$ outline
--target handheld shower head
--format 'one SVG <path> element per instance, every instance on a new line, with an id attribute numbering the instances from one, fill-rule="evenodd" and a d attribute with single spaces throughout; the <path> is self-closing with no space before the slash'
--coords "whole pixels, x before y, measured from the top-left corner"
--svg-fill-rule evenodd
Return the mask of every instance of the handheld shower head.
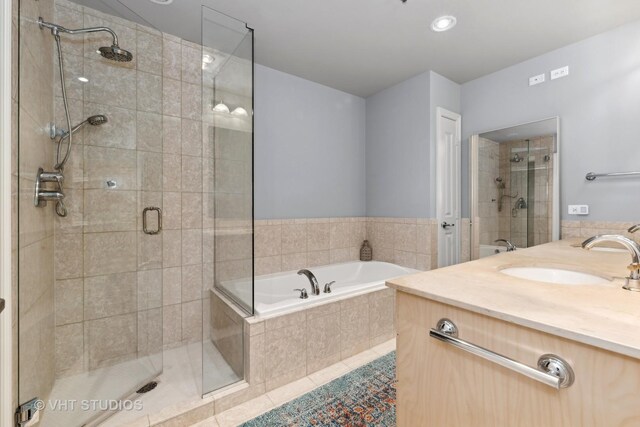
<path id="1" fill-rule="evenodd" d="M 91 116 L 86 120 L 90 125 L 94 126 L 98 126 L 108 122 L 108 118 L 104 115 L 99 114 L 101 115 L 95 115 Z"/>

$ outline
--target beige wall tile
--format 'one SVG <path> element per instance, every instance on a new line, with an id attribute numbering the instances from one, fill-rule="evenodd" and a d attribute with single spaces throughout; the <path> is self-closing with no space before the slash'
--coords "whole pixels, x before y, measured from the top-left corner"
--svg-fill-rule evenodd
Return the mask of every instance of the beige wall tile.
<path id="1" fill-rule="evenodd" d="M 137 31 L 136 45 L 137 55 L 137 69 L 139 70 L 157 75 L 161 75 L 163 70 L 163 42 L 162 37 L 143 31 Z"/>
<path id="2" fill-rule="evenodd" d="M 282 254 L 290 254 L 303 253 L 307 251 L 307 223 L 295 223 L 293 224 L 283 224 L 281 229 L 282 237 L 282 245 L 281 250 Z"/>
<path id="3" fill-rule="evenodd" d="M 202 235 L 203 233 L 201 229 L 192 229 L 186 230 L 186 229 L 182 231 L 182 265 L 185 266 L 187 265 L 202 264 Z"/>
<path id="4" fill-rule="evenodd" d="M 68 324 L 70 325 L 58 326 L 55 329 L 55 366 L 56 376 L 66 376 L 82 372 L 84 368 L 84 348 L 83 327 L 82 323 Z"/>
<path id="5" fill-rule="evenodd" d="M 78 279 L 56 280 L 55 285 L 55 324 L 59 326 L 73 323 L 82 322 L 83 318 L 83 278 L 76 278 Z"/>
<path id="6" fill-rule="evenodd" d="M 138 111 L 136 119 L 136 145 L 138 150 L 161 152 L 163 151 L 163 115 L 152 112 L 148 112 Z"/>
<path id="7" fill-rule="evenodd" d="M 163 76 L 166 78 L 170 78 L 176 80 L 181 80 L 181 44 L 171 40 L 164 38 L 162 47 L 163 69 Z"/>
<path id="8" fill-rule="evenodd" d="M 182 340 L 191 342 L 196 341 L 200 341 L 203 339 L 202 332 L 202 299 L 189 302 L 182 304 Z"/>
<path id="9" fill-rule="evenodd" d="M 83 238 L 83 234 L 61 234 L 56 236 L 55 243 L 55 256 L 54 260 L 55 266 L 55 275 L 56 279 L 62 279 L 83 277 L 83 258 L 84 260 Z"/>
<path id="10" fill-rule="evenodd" d="M 163 307 L 163 342 L 165 346 L 171 346 L 177 343 L 180 343 L 182 338 L 182 323 L 181 304 L 176 304 Z"/>
<path id="11" fill-rule="evenodd" d="M 137 310 L 137 273 L 131 272 L 88 277 L 84 279 L 84 319 L 89 320 L 103 318 L 134 312 Z"/>
<path id="12" fill-rule="evenodd" d="M 137 307 L 138 311 L 142 311 L 146 310 L 159 308 L 163 306 L 163 270 L 159 268 L 155 269 L 142 271 L 138 271 L 137 276 Z"/>
<path id="13" fill-rule="evenodd" d="M 368 296 L 364 295 L 345 300 L 340 302 L 340 325 L 341 329 L 340 338 L 341 342 L 340 346 L 342 359 L 349 357 L 362 351 L 369 347 L 369 317 Z"/>
<path id="14" fill-rule="evenodd" d="M 202 264 L 197 265 L 182 266 L 182 296 L 181 298 L 182 302 L 186 302 L 196 300 L 202 298 Z"/>
<path id="15" fill-rule="evenodd" d="M 115 364 L 135 357 L 137 352 L 137 313 L 133 313 L 93 320 L 87 322 L 87 339 L 85 343 L 88 350 L 88 367 L 90 370 Z"/>
<path id="16" fill-rule="evenodd" d="M 163 95 L 162 101 L 163 109 L 163 114 L 168 116 L 181 117 L 182 107 L 181 86 L 181 82 L 165 76 L 162 83 Z"/>
<path id="17" fill-rule="evenodd" d="M 112 273 L 136 271 L 136 232 L 110 232 L 108 233 L 88 233 L 84 235 L 84 258 L 85 276 L 92 276 Z"/>
<path id="18" fill-rule="evenodd" d="M 176 304 L 181 302 L 182 278 L 181 280 L 182 271 L 181 267 L 163 268 L 162 284 L 163 288 L 162 298 L 164 306 Z"/>

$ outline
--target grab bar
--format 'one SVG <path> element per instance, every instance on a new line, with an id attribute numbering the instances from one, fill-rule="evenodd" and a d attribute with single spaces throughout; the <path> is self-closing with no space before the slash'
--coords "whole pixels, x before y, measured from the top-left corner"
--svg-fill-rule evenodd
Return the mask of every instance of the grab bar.
<path id="1" fill-rule="evenodd" d="M 512 370 L 556 389 L 566 388 L 572 385 L 575 378 L 574 373 L 570 365 L 564 359 L 552 354 L 546 354 L 541 356 L 538 360 L 538 367 L 534 368 L 492 351 L 469 342 L 457 338 L 458 327 L 449 319 L 441 319 L 437 325 L 437 329 L 430 329 L 429 336 L 445 343 L 446 343 L 504 367 Z"/>
<path id="2" fill-rule="evenodd" d="M 627 172 L 605 173 L 598 173 L 590 172 L 586 174 L 585 178 L 589 181 L 594 181 L 596 178 L 601 177 L 615 177 L 634 176 L 639 175 L 640 177 L 640 171 L 637 171 L 633 172 Z"/>

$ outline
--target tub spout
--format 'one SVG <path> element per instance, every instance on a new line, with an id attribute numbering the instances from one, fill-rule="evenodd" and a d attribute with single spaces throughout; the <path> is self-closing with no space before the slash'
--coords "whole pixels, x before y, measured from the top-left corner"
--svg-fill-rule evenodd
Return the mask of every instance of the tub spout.
<path id="1" fill-rule="evenodd" d="M 319 295 L 320 293 L 318 282 L 315 276 L 312 272 L 307 269 L 300 269 L 297 274 L 300 275 L 305 275 L 309 281 L 311 285 L 311 293 L 314 295 Z"/>

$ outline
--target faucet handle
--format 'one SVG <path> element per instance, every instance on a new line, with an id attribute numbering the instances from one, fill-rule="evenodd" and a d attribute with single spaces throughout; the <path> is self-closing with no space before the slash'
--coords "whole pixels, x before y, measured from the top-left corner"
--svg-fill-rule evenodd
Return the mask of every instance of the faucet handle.
<path id="1" fill-rule="evenodd" d="M 627 231 L 630 233 L 634 233 L 640 230 L 640 224 L 636 224 L 630 227 L 629 227 Z"/>
<path id="2" fill-rule="evenodd" d="M 335 282 L 336 281 L 332 281 L 330 282 L 325 284 L 324 287 L 324 293 L 331 293 L 331 287 Z"/>
<path id="3" fill-rule="evenodd" d="M 299 289 L 293 289 L 293 291 L 297 291 L 301 293 L 300 294 L 299 298 L 302 299 L 306 299 L 308 298 L 308 294 L 306 288 L 303 288 Z"/>
<path id="4" fill-rule="evenodd" d="M 640 271 L 640 263 L 633 263 L 629 265 L 628 266 L 627 268 L 631 271 Z"/>

